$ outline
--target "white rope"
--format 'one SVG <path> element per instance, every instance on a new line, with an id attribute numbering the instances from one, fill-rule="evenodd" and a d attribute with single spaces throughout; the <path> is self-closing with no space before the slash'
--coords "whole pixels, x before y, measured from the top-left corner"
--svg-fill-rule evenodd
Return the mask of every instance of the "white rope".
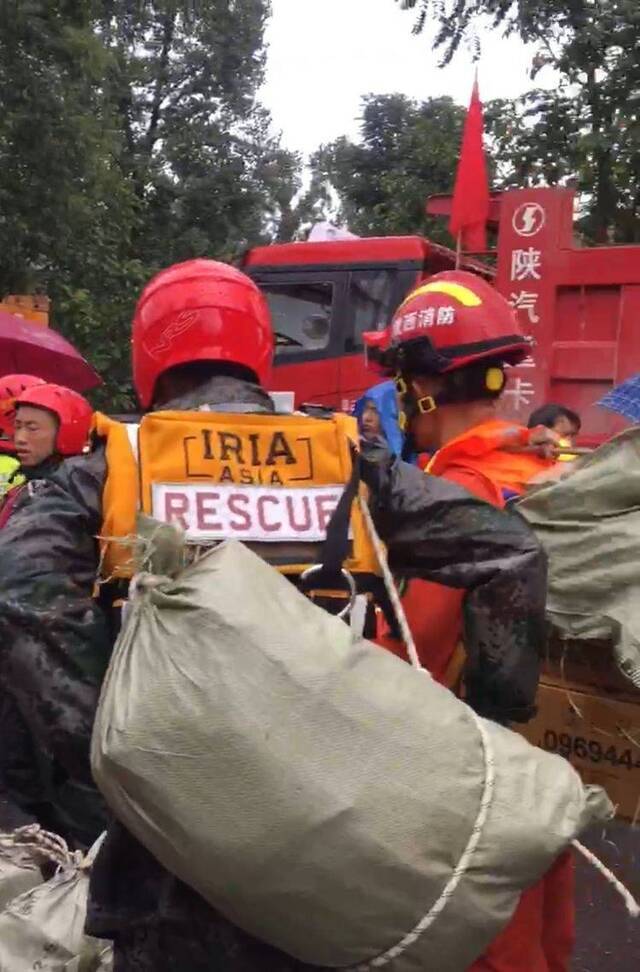
<path id="1" fill-rule="evenodd" d="M 470 865 L 483 831 L 494 794 L 495 780 L 495 759 L 489 735 L 482 720 L 469 708 L 468 713 L 473 718 L 482 743 L 484 767 L 484 779 L 482 796 L 476 818 L 464 850 L 441 894 L 431 908 L 408 934 L 401 941 L 369 962 L 353 967 L 353 972 L 367 972 L 387 965 L 409 949 L 434 922 L 456 891 Z M 386 589 L 392 603 L 412 665 L 416 668 L 429 674 L 420 664 L 416 648 L 387 560 L 385 551 L 374 524 L 366 501 L 361 497 L 360 502 L 365 521 L 382 573 Z"/>
<path id="2" fill-rule="evenodd" d="M 4 849 L 8 850 L 17 849 L 31 852 L 34 857 L 40 856 L 63 868 L 74 866 L 83 869 L 87 869 L 91 867 L 106 836 L 106 831 L 101 834 L 86 854 L 80 850 L 74 851 L 70 850 L 65 840 L 57 834 L 43 830 L 37 823 L 26 825 L 8 833 L 0 833 L 0 851 Z"/>
<path id="3" fill-rule="evenodd" d="M 0 834 L 0 848 L 11 849 L 24 849 L 42 857 L 60 866 L 66 867 L 78 863 L 82 855 L 71 851 L 63 838 L 53 833 L 45 831 L 37 824 L 31 824 L 19 828 L 12 832 Z"/>
<path id="4" fill-rule="evenodd" d="M 485 774 L 482 796 L 477 816 L 464 851 L 439 897 L 428 912 L 402 940 L 385 952 L 368 962 L 352 967 L 352 972 L 365 972 L 383 967 L 396 959 L 414 944 L 418 939 L 434 922 L 454 894 L 467 871 L 474 855 L 485 825 L 493 797 L 495 782 L 495 760 L 489 736 L 483 722 L 473 711 L 468 710 L 474 720 L 482 741 Z"/>
<path id="5" fill-rule="evenodd" d="M 415 643 L 393 577 L 389 568 L 384 547 L 375 526 L 366 500 L 361 496 L 359 501 L 365 522 L 381 571 L 387 593 L 391 601 L 411 665 L 424 672 L 431 677 L 429 672 L 421 665 Z"/>
<path id="6" fill-rule="evenodd" d="M 623 899 L 629 915 L 635 918 L 640 917 L 640 906 L 629 890 L 624 886 L 610 869 L 586 847 L 577 840 L 573 840 L 572 844 L 603 876 L 614 888 Z"/>
<path id="7" fill-rule="evenodd" d="M 459 860 L 441 894 L 429 911 L 401 941 L 369 962 L 351 967 L 350 972 L 366 972 L 386 966 L 409 949 L 437 918 L 453 895 L 468 869 L 482 834 L 491 804 L 495 785 L 495 761 L 490 739 L 482 720 L 469 708 L 470 714 L 474 720 L 482 742 L 485 774 L 483 792 L 477 816 L 466 846 Z M 386 589 L 392 603 L 412 665 L 416 668 L 423 670 L 418 658 L 416 648 L 387 560 L 385 551 L 372 519 L 370 511 L 364 498 L 360 497 L 360 503 L 365 521 L 382 573 Z M 629 891 L 598 858 L 575 839 L 572 844 L 606 879 L 624 899 L 628 913 L 634 917 L 640 916 L 640 906 Z"/>

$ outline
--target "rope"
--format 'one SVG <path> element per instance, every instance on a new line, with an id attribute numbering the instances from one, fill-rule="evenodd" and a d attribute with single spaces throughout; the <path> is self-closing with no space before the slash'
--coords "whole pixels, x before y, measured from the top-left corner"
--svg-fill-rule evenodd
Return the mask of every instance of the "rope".
<path id="1" fill-rule="evenodd" d="M 427 913 L 401 941 L 369 962 L 353 967 L 353 972 L 365 972 L 383 967 L 396 959 L 412 946 L 423 933 L 432 925 L 456 891 L 470 865 L 483 832 L 493 797 L 495 784 L 495 761 L 490 739 L 484 723 L 472 710 L 467 710 L 474 721 L 482 743 L 484 766 L 484 779 L 482 795 L 477 815 L 464 851 L 439 897 Z M 384 547 L 375 527 L 368 505 L 361 496 L 360 502 L 365 522 L 382 574 L 387 592 L 390 598 L 413 667 L 429 674 L 420 663 L 414 640 L 389 567 Z"/>
<path id="2" fill-rule="evenodd" d="M 365 972 L 385 966 L 399 957 L 416 942 L 419 937 L 432 925 L 456 891 L 462 879 L 469 868 L 484 828 L 493 797 L 495 782 L 495 760 L 489 736 L 482 720 L 470 709 L 469 712 L 474 720 L 482 741 L 485 775 L 482 796 L 477 816 L 466 846 L 459 860 L 441 894 L 429 911 L 407 935 L 394 946 L 369 962 L 353 967 L 351 972 Z"/>
<path id="3" fill-rule="evenodd" d="M 613 887 L 623 899 L 627 910 L 630 916 L 635 918 L 640 917 L 640 906 L 629 890 L 625 887 L 610 869 L 586 847 L 577 840 L 573 840 L 572 845 L 585 857 L 587 861 L 593 865 Z"/>
<path id="4" fill-rule="evenodd" d="M 465 849 L 442 892 L 430 910 L 401 941 L 369 962 L 352 967 L 351 972 L 366 972 L 386 966 L 409 949 L 437 918 L 453 895 L 468 869 L 483 831 L 493 796 L 495 781 L 495 760 L 489 736 L 481 719 L 469 709 L 482 740 L 485 774 L 483 793 L 477 816 Z M 387 592 L 395 612 L 411 663 L 415 668 L 425 671 L 420 664 L 415 644 L 388 563 L 384 547 L 377 532 L 367 502 L 360 496 L 360 504 L 369 534 L 382 574 Z M 633 917 L 640 917 L 640 906 L 631 893 L 607 867 L 594 854 L 575 839 L 572 844 L 605 878 L 624 900 L 628 913 Z"/>
<path id="5" fill-rule="evenodd" d="M 81 851 L 71 851 L 63 838 L 56 834 L 44 830 L 36 823 L 21 827 L 10 833 L 0 833 L 0 851 L 18 849 L 32 852 L 35 857 L 40 856 L 63 868 L 74 867 L 82 869 L 90 869 L 106 837 L 106 831 L 101 834 L 86 854 Z"/>
<path id="6" fill-rule="evenodd" d="M 37 824 L 29 824 L 9 833 L 0 834 L 0 849 L 4 848 L 9 850 L 17 848 L 28 850 L 60 866 L 65 867 L 78 864 L 82 858 L 82 854 L 78 852 L 72 852 L 63 838 L 55 834 L 45 831 Z"/>
<path id="7" fill-rule="evenodd" d="M 389 568 L 385 550 L 375 526 L 366 499 L 361 496 L 359 500 L 364 519 L 381 571 L 386 590 L 392 604 L 400 629 L 410 662 L 413 667 L 422 671 L 431 677 L 430 673 L 421 665 L 415 643 L 393 577 Z"/>

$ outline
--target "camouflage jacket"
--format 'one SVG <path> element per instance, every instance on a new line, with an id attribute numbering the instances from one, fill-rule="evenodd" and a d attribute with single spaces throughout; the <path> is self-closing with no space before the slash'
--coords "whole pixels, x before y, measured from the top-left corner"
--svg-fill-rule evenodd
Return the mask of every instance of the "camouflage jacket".
<path id="1" fill-rule="evenodd" d="M 21 712 L 37 748 L 49 754 L 54 770 L 50 793 L 70 822 L 69 829 L 85 844 L 103 828 L 104 811 L 91 779 L 89 757 L 91 730 L 101 682 L 108 663 L 112 638 L 106 616 L 92 595 L 98 562 L 97 537 L 101 524 L 101 497 L 105 476 L 104 452 L 99 442 L 91 455 L 67 461 L 50 481 L 29 485 L 0 536 L 0 687 L 12 695 Z M 372 489 L 374 516 L 387 543 L 393 568 L 466 590 L 466 632 L 472 691 L 477 709 L 504 719 L 525 718 L 532 712 L 544 627 L 545 559 L 531 532 L 519 516 L 494 509 L 454 484 L 430 477 L 375 448 L 368 449 L 363 463 L 364 477 Z M 199 940 L 210 959 L 192 968 L 289 970 L 305 967 L 253 940 L 206 907 L 195 894 L 166 872 L 119 824 L 113 824 L 92 873 L 88 926 L 92 934 L 132 941 L 131 949 L 141 951 L 135 930 L 159 927 L 173 929 L 181 942 Z M 172 403 L 171 408 L 182 409 L 238 403 L 269 411 L 270 399 L 253 386 L 227 378 L 212 379 L 198 394 Z M 160 972 L 160 961 L 149 957 L 146 966 L 138 955 L 131 967 Z"/>

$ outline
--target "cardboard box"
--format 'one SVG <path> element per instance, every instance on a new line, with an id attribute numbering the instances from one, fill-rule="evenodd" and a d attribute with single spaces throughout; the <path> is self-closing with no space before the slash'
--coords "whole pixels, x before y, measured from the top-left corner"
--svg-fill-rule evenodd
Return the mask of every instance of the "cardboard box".
<path id="1" fill-rule="evenodd" d="M 576 691 L 566 685 L 541 682 L 538 694 L 538 713 L 534 720 L 518 730 L 533 744 L 567 758 L 580 774 L 584 782 L 599 784 L 605 789 L 616 809 L 617 816 L 635 822 L 640 821 L 640 692 L 637 703 L 587 691 Z"/>
<path id="2" fill-rule="evenodd" d="M 543 680 L 548 683 L 569 683 L 576 689 L 598 694 L 603 691 L 627 700 L 640 702 L 640 691 L 619 670 L 614 659 L 612 643 L 608 640 L 581 640 L 561 637 L 558 631 L 553 631 L 548 643 L 543 665 Z"/>

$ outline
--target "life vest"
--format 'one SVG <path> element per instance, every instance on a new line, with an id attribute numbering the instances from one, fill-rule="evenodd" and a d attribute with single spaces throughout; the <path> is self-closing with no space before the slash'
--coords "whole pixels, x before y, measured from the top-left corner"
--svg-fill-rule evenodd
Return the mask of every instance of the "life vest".
<path id="1" fill-rule="evenodd" d="M 20 461 L 13 456 L 4 454 L 0 454 L 0 499 L 13 489 L 25 483 L 25 478 L 20 472 Z"/>
<path id="2" fill-rule="evenodd" d="M 465 432 L 449 442 L 437 451 L 427 466 L 427 471 L 435 475 L 442 475 L 445 469 L 460 465 L 484 475 L 500 488 L 505 499 L 520 495 L 525 492 L 528 482 L 536 476 L 555 466 L 555 460 L 543 458 L 534 453 L 509 450 L 523 448 L 528 444 L 528 429 L 502 420 L 489 420 Z"/>
<path id="3" fill-rule="evenodd" d="M 113 580 L 130 578 L 133 572 L 133 546 L 125 541 L 136 536 L 136 515 L 141 511 L 164 523 L 174 523 L 184 531 L 188 542 L 202 547 L 230 537 L 241 540 L 285 574 L 297 575 L 319 561 L 328 524 L 348 483 L 356 492 L 345 531 L 348 536 L 344 566 L 366 588 L 365 579 L 380 573 L 357 496 L 364 496 L 362 484 L 354 487 L 352 449 L 357 440 L 356 420 L 340 412 L 326 418 L 292 415 L 165 411 L 146 414 L 138 426 L 128 426 L 96 413 L 93 430 L 106 441 L 107 476 L 103 492 L 103 520 L 101 532 L 101 578 Z"/>

